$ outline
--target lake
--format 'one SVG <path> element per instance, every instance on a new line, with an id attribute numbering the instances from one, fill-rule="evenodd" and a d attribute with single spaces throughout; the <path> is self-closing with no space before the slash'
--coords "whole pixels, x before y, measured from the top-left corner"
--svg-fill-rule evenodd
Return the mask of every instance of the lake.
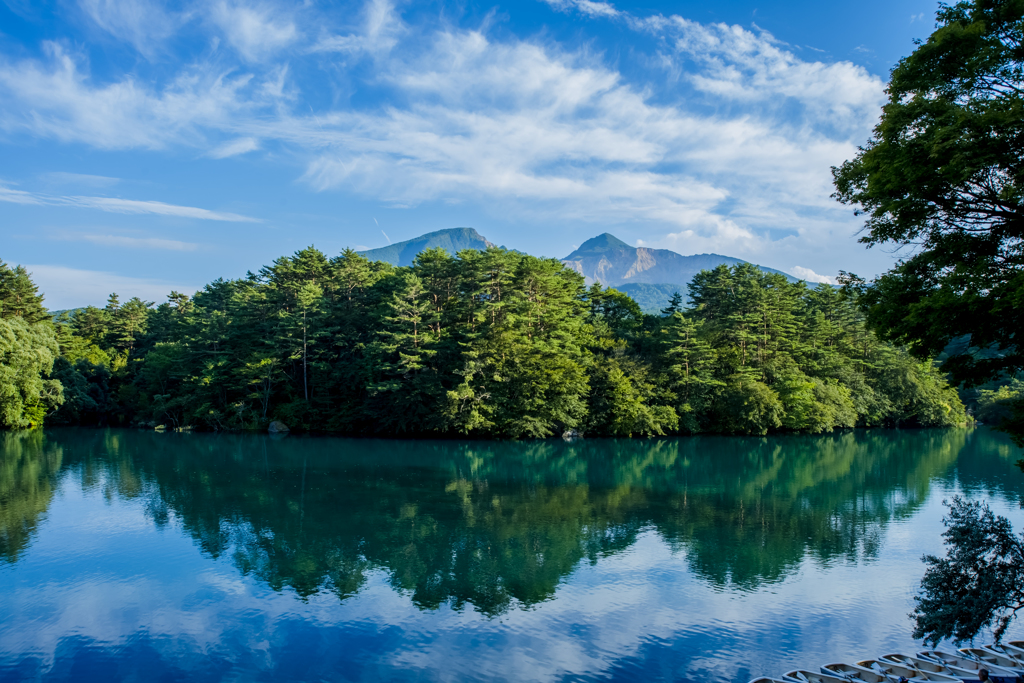
<path id="1" fill-rule="evenodd" d="M 0 681 L 497 680 L 746 681 L 754 676 L 897 651 L 917 651 L 908 616 L 927 553 L 942 554 L 942 500 L 957 493 L 984 500 L 1024 529 L 1024 476 L 1012 464 L 1024 454 L 996 431 L 860 430 L 824 436 L 700 437 L 674 439 L 495 442 L 377 440 L 73 429 L 0 434 Z"/>

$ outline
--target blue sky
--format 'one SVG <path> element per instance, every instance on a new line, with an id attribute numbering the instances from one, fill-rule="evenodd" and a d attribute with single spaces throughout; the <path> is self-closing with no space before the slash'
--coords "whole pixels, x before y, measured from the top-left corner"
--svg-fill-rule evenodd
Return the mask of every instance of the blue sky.
<path id="1" fill-rule="evenodd" d="M 860 220 L 832 200 L 829 168 L 852 156 L 877 121 L 889 68 L 932 30 L 937 3 L 908 0 L 848 2 L 596 2 L 585 0 L 435 3 L 223 0 L 164 4 L 156 0 L 0 0 L 0 259 L 29 266 L 53 309 L 103 303 L 110 292 L 160 301 L 172 288 L 189 292 L 218 277 L 236 277 L 311 243 L 332 256 L 347 246 L 369 249 L 446 227 L 473 226 L 493 242 L 540 255 L 563 257 L 587 238 L 607 231 L 632 244 L 738 257 L 813 279 L 847 269 L 869 277 L 889 267 L 894 254 L 855 242 Z"/>

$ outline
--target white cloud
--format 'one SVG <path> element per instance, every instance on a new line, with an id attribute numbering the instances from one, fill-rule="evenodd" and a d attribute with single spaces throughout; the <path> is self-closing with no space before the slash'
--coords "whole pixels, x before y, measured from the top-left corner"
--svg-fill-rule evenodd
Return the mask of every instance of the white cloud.
<path id="1" fill-rule="evenodd" d="M 212 7 L 211 18 L 223 31 L 229 44 L 233 46 L 244 59 L 250 62 L 262 61 L 295 41 L 299 36 L 295 23 L 290 19 L 278 17 L 271 8 L 264 6 L 248 6 L 237 3 L 220 2 Z"/>
<path id="2" fill-rule="evenodd" d="M 840 128 L 840 133 L 860 132 L 864 126 L 873 123 L 884 100 L 884 83 L 861 67 L 848 62 L 829 63 L 804 61 L 786 49 L 784 45 L 765 32 L 756 33 L 735 25 L 717 24 L 704 25 L 678 16 L 635 22 L 634 26 L 664 37 L 668 42 L 674 58 L 692 60 L 698 68 L 686 71 L 684 78 L 700 91 L 728 101 L 782 104 L 788 100 L 798 102 L 809 110 L 807 120 L 816 127 Z"/>
<path id="3" fill-rule="evenodd" d="M 75 59 L 56 43 L 44 43 L 50 63 L 27 60 L 16 63 L 0 61 L 0 128 L 9 132 L 28 132 L 36 136 L 68 142 L 83 142 L 102 149 L 162 148 L 172 144 L 200 144 L 204 140 L 202 130 L 224 130 L 246 109 L 262 104 L 263 100 L 241 99 L 241 92 L 253 80 L 250 74 L 233 75 L 212 69 L 184 70 L 157 93 L 128 76 L 104 85 L 93 84 L 87 73 L 81 71 Z"/>
<path id="4" fill-rule="evenodd" d="M 406 28 L 391 2 L 387 0 L 369 0 L 364 7 L 361 28 L 350 33 L 341 35 L 332 34 L 323 36 L 308 49 L 313 53 L 338 53 L 354 55 L 365 53 L 376 55 L 384 55 L 397 45 L 401 36 L 407 32 Z"/>
<path id="5" fill-rule="evenodd" d="M 882 81 L 849 62 L 805 61 L 767 33 L 721 24 L 704 25 L 676 16 L 634 17 L 609 4 L 582 0 L 548 0 L 553 6 L 597 18 L 616 17 L 621 27 L 652 38 L 658 68 L 632 82 L 597 54 L 533 40 L 500 38 L 446 24 L 430 29 L 405 24 L 388 1 L 372 0 L 350 34 L 336 34 L 326 20 L 319 39 L 306 41 L 292 17 L 265 5 L 248 7 L 220 2 L 211 13 L 254 74 L 194 63 L 167 83 L 140 84 L 128 76 L 97 84 L 59 46 L 50 45 L 51 60 L 0 64 L 0 124 L 4 129 L 109 148 L 190 146 L 216 158 L 242 154 L 270 141 L 293 153 L 306 168 L 301 178 L 316 190 L 352 192 L 397 207 L 412 207 L 426 202 L 475 203 L 503 216 L 514 215 L 525 221 L 566 219 L 608 225 L 644 225 L 648 243 L 685 252 L 712 251 L 779 263 L 813 263 L 827 245 L 853 231 L 850 213 L 831 200 L 829 167 L 851 157 L 870 131 L 884 93 Z M 333 106 L 318 99 L 315 116 L 284 63 L 269 63 L 275 52 L 294 44 L 290 59 L 345 62 L 350 53 L 373 53 L 362 74 L 345 76 L 388 95 L 365 105 L 339 96 Z M 37 198 L 10 190 L 1 200 L 38 203 Z M 105 210 L 143 210 L 139 205 L 92 205 Z"/>
<path id="6" fill-rule="evenodd" d="M 587 15 L 597 17 L 614 17 L 618 16 L 622 13 L 609 3 L 599 2 L 595 2 L 591 0 L 543 0 L 557 10 L 564 11 L 575 10 Z"/>
<path id="7" fill-rule="evenodd" d="M 120 40 L 129 43 L 144 55 L 152 55 L 159 44 L 175 32 L 185 17 L 172 15 L 165 11 L 162 5 L 151 0 L 79 0 L 79 4 L 84 13 L 91 18 L 96 25 Z"/>
<path id="8" fill-rule="evenodd" d="M 259 143 L 256 139 L 249 137 L 244 137 L 226 142 L 216 147 L 208 153 L 208 156 L 217 159 L 222 159 L 250 152 L 259 149 Z"/>
<path id="9" fill-rule="evenodd" d="M 393 60 L 386 75 L 410 101 L 409 106 L 371 113 L 337 112 L 320 116 L 316 126 L 295 118 L 288 129 L 327 148 L 311 162 L 304 178 L 319 190 L 339 188 L 376 196 L 403 206 L 460 195 L 513 206 L 516 214 L 528 218 L 555 216 L 597 222 L 647 221 L 674 228 L 659 242 L 686 251 L 764 252 L 766 229 L 796 231 L 807 224 L 806 212 L 838 211 L 829 197 L 829 167 L 856 151 L 846 132 L 838 139 L 801 119 L 794 124 L 780 121 L 770 96 L 747 97 L 758 108 L 735 117 L 693 114 L 680 105 L 653 104 L 648 94 L 624 83 L 620 75 L 582 56 L 527 42 L 495 43 L 477 31 L 447 31 L 437 35 L 429 51 Z M 778 75 L 797 60 L 790 55 L 773 67 L 776 79 L 763 87 L 770 90 L 799 79 L 799 74 Z M 863 133 L 870 128 L 865 119 L 850 125 Z M 765 38 L 764 49 L 778 58 L 776 46 Z M 728 216 L 718 213 L 724 202 L 732 204 Z M 808 91 L 796 93 L 811 102 Z"/>
<path id="10" fill-rule="evenodd" d="M 160 302 L 173 290 L 191 294 L 201 288 L 185 283 L 143 278 L 127 277 L 110 272 L 76 269 L 63 266 L 42 264 L 30 265 L 24 267 L 30 272 L 33 280 L 45 295 L 45 305 L 51 310 L 61 310 L 91 305 L 102 306 L 110 293 L 117 292 L 124 299 L 137 296 L 146 300 Z"/>
<path id="11" fill-rule="evenodd" d="M 53 196 L 17 190 L 0 185 L 0 202 L 33 205 L 66 206 L 95 209 L 112 213 L 129 214 L 148 214 L 207 220 L 234 222 L 259 222 L 259 219 L 233 213 L 213 211 L 201 208 L 169 204 L 162 202 L 91 196 Z"/>
<path id="12" fill-rule="evenodd" d="M 62 202 L 69 205 L 96 209 L 113 213 L 134 214 L 153 214 L 205 220 L 236 222 L 259 222 L 257 219 L 233 213 L 212 211 L 203 208 L 174 205 L 156 201 L 144 201 L 115 198 L 78 196 L 61 198 Z"/>
<path id="13" fill-rule="evenodd" d="M 121 182 L 120 178 L 96 175 L 84 174 L 65 172 L 50 172 L 43 174 L 43 178 L 52 183 L 60 184 L 83 185 L 93 187 L 110 187 Z"/>
<path id="14" fill-rule="evenodd" d="M 0 185 L 0 201 L 10 203 L 26 205 L 41 205 L 46 203 L 36 195 L 26 191 L 18 190 Z"/>
<path id="15" fill-rule="evenodd" d="M 792 275 L 800 279 L 815 283 L 836 284 L 835 278 L 829 276 L 816 274 L 812 269 L 799 266 L 793 266 L 788 272 Z"/>
<path id="16" fill-rule="evenodd" d="M 64 235 L 62 239 L 74 241 L 82 241 L 105 246 L 180 251 L 195 251 L 199 245 L 195 243 L 158 238 L 142 238 L 109 234 L 81 234 L 79 235 Z"/>

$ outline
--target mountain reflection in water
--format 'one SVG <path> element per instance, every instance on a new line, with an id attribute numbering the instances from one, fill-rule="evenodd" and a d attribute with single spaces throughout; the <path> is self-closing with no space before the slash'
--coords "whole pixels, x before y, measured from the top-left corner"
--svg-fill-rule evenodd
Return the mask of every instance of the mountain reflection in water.
<path id="1" fill-rule="evenodd" d="M 30 551 L 61 486 L 81 489 L 83 497 L 100 496 L 111 505 L 140 505 L 153 527 L 187 534 L 209 560 L 228 561 L 239 574 L 304 600 L 333 594 L 342 604 L 361 594 L 375 574 L 383 572 L 390 587 L 422 611 L 471 608 L 489 620 L 550 602 L 578 569 L 627 552 L 653 533 L 697 580 L 712 589 L 737 596 L 784 582 L 808 562 L 825 570 L 834 563 L 856 565 L 876 561 L 889 527 L 918 513 L 934 484 L 961 468 L 961 486 L 1008 499 L 1023 493 L 1010 465 L 1020 452 L 988 431 L 854 431 L 831 435 L 759 438 L 699 437 L 682 439 L 504 442 L 403 441 L 136 432 L 71 429 L 0 434 L 0 569 L 13 571 Z"/>

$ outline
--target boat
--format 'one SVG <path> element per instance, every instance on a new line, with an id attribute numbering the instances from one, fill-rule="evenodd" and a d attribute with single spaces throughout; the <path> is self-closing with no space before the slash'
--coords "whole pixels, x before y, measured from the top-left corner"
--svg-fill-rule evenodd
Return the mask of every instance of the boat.
<path id="1" fill-rule="evenodd" d="M 751 679 L 750 683 L 789 683 L 788 681 L 784 681 L 781 679 L 770 677 L 765 677 L 764 676 Z"/>
<path id="2" fill-rule="evenodd" d="M 917 653 L 920 658 L 930 660 L 944 665 L 958 677 L 967 682 L 973 683 L 980 681 L 978 672 L 982 669 L 986 669 L 993 683 L 1017 683 L 1018 676 L 1014 671 L 995 666 L 966 655 L 960 652 L 954 653 L 937 650 L 930 650 Z"/>
<path id="3" fill-rule="evenodd" d="M 865 683 L 892 683 L 892 679 L 886 675 L 854 664 L 838 663 L 833 663 L 821 666 L 821 671 L 826 674 L 843 678 L 847 680 L 858 681 L 862 681 Z"/>
<path id="4" fill-rule="evenodd" d="M 807 670 L 797 669 L 783 674 L 783 679 L 792 683 L 849 683 L 848 679 L 827 673 L 818 673 Z"/>
<path id="5" fill-rule="evenodd" d="M 984 648 L 967 647 L 965 648 L 960 648 L 958 652 L 986 663 L 986 664 L 1012 671 L 1019 676 L 1024 675 L 1024 666 L 1015 658 Z"/>
<path id="6" fill-rule="evenodd" d="M 1000 655 L 1008 657 L 1016 661 L 1018 667 L 1024 665 L 1024 647 L 1018 648 L 1006 643 L 997 643 L 984 646 L 983 649 L 987 650 Z"/>
<path id="7" fill-rule="evenodd" d="M 895 681 L 902 676 L 912 683 L 925 683 L 929 682 L 938 683 L 961 683 L 959 678 L 941 673 L 924 672 L 915 667 L 891 661 L 869 659 L 856 662 L 857 666 L 867 668 L 877 673 L 887 676 L 891 681 Z"/>
<path id="8" fill-rule="evenodd" d="M 947 683 L 961 683 L 962 679 L 942 664 L 912 656 L 898 653 L 891 653 L 877 658 L 885 665 L 899 665 L 917 671 L 919 676 L 926 676 L 933 681 L 943 681 Z"/>

